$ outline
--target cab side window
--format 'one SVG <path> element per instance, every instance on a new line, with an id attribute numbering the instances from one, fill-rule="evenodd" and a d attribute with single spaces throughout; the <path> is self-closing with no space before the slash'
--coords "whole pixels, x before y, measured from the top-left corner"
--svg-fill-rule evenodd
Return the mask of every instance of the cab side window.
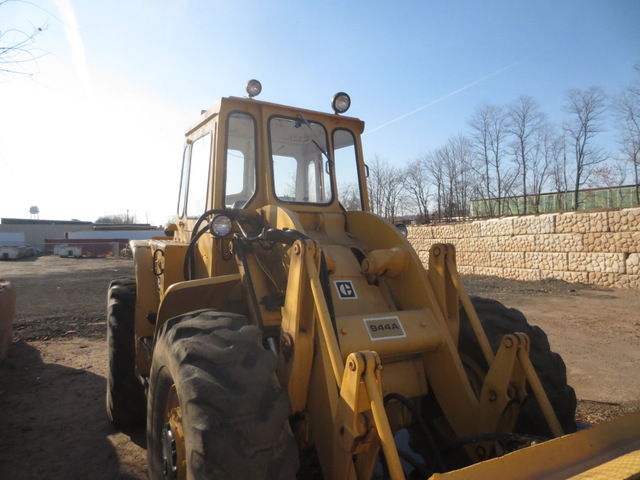
<path id="1" fill-rule="evenodd" d="M 182 219 L 185 215 L 185 203 L 188 184 L 189 169 L 190 161 L 190 154 L 191 150 L 190 145 L 187 145 L 184 150 L 183 155 L 183 159 L 180 183 L 179 197 L 178 201 L 177 210 L 177 217 Z"/>
<path id="2" fill-rule="evenodd" d="M 362 210 L 361 189 L 359 179 L 356 148 L 354 136 L 351 131 L 344 129 L 336 129 L 333 133 L 333 142 L 336 177 L 338 188 L 339 201 L 346 210 Z"/>
<path id="3" fill-rule="evenodd" d="M 254 195 L 256 188 L 256 167 L 255 160 L 256 156 L 255 123 L 253 118 L 247 114 L 237 112 L 229 115 L 227 123 L 227 133 L 225 155 L 225 207 L 230 208 L 243 208 Z"/>
<path id="4" fill-rule="evenodd" d="M 207 191 L 209 176 L 209 169 L 211 153 L 212 137 L 210 132 L 194 141 L 191 147 L 189 174 L 189 178 L 187 190 L 187 204 L 186 211 L 187 217 L 198 217 L 203 214 L 206 209 Z"/>

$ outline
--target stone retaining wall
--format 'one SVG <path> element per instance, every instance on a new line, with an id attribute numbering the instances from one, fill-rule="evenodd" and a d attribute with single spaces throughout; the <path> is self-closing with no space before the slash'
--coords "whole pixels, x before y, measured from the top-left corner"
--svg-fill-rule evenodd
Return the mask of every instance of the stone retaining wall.
<path id="1" fill-rule="evenodd" d="M 526 281 L 554 278 L 568 281 L 615 287 L 640 288 L 640 208 L 612 211 L 578 212 L 502 218 L 464 223 L 412 226 L 408 227 L 408 238 L 426 266 L 430 246 L 434 243 L 450 243 L 456 246 L 458 271 L 463 274 L 492 275 Z"/>

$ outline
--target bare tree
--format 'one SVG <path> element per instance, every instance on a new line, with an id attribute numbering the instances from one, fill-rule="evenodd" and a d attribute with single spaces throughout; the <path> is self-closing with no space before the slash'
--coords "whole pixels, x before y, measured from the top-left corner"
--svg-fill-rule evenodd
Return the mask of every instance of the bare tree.
<path id="1" fill-rule="evenodd" d="M 384 175 L 383 170 L 385 163 L 378 155 L 375 155 L 371 161 L 367 162 L 369 167 L 369 175 L 367 179 L 368 188 L 371 210 L 378 215 L 382 215 L 383 207 L 383 198 L 384 194 L 383 189 Z"/>
<path id="2" fill-rule="evenodd" d="M 531 200 L 531 204 L 534 213 L 539 213 L 540 207 L 541 194 L 549 182 L 554 166 L 558 164 L 558 160 L 562 154 L 562 139 L 548 123 L 541 126 L 537 133 L 531 158 L 528 190 Z"/>
<path id="3" fill-rule="evenodd" d="M 490 126 L 490 112 L 491 106 L 487 105 L 477 107 L 468 124 L 472 130 L 472 137 L 473 146 L 476 151 L 478 159 L 478 166 L 476 169 L 479 175 L 480 181 L 482 186 L 481 190 L 484 198 L 488 200 L 489 214 L 492 215 L 495 213 L 491 199 L 496 197 L 493 189 L 492 180 L 493 172 L 492 172 L 490 156 L 491 143 Z"/>
<path id="4" fill-rule="evenodd" d="M 442 178 L 441 183 L 442 187 L 440 204 L 443 211 L 441 211 L 444 217 L 449 219 L 468 216 L 469 212 L 469 202 L 473 191 L 477 189 L 471 165 L 473 157 L 473 148 L 470 139 L 461 134 L 449 138 L 445 146 L 435 151 L 433 161 L 438 163 L 437 167 Z"/>
<path id="5" fill-rule="evenodd" d="M 45 53 L 33 47 L 37 37 L 47 28 L 46 24 L 39 26 L 33 26 L 27 31 L 15 28 L 11 28 L 6 30 L 0 30 L 0 74 L 5 75 L 25 75 L 30 76 L 34 75 L 34 63 Z M 0 0 L 0 9 L 7 8 L 7 4 L 14 2 L 16 0 Z M 36 7 L 41 8 L 34 4 L 30 4 Z"/>
<path id="6" fill-rule="evenodd" d="M 636 203 L 640 205 L 640 77 L 633 84 L 625 88 L 614 100 L 612 104 L 612 108 L 617 121 L 619 136 L 619 150 L 622 156 L 623 161 L 629 164 L 633 175 L 633 179 L 635 186 L 635 191 Z M 640 74 L 640 64 L 636 64 L 635 69 Z"/>
<path id="7" fill-rule="evenodd" d="M 504 158 L 504 146 L 507 134 L 507 119 L 503 107 L 491 105 L 484 105 L 476 109 L 468 123 L 472 130 L 472 144 L 477 153 L 480 166 L 475 170 L 478 172 L 484 198 L 488 200 L 495 199 L 495 209 L 492 201 L 487 202 L 490 214 L 502 214 L 502 199 L 506 194 Z"/>
<path id="8" fill-rule="evenodd" d="M 565 129 L 568 145 L 573 151 L 575 163 L 573 191 L 573 209 L 577 211 L 579 200 L 579 190 L 588 179 L 594 167 L 607 160 L 607 156 L 600 147 L 594 144 L 594 140 L 597 134 L 603 131 L 602 120 L 606 110 L 606 95 L 603 89 L 599 87 L 592 87 L 586 90 L 576 89 L 570 89 L 566 94 L 566 103 L 564 110 L 572 116 L 565 125 Z"/>
<path id="9" fill-rule="evenodd" d="M 424 156 L 423 161 L 426 171 L 430 178 L 432 184 L 436 190 L 435 196 L 436 200 L 436 208 L 434 214 L 438 221 L 442 220 L 445 198 L 445 184 L 444 180 L 445 176 L 443 164 L 440 160 L 440 156 L 435 153 L 430 153 Z"/>
<path id="10" fill-rule="evenodd" d="M 511 146 L 515 161 L 518 166 L 519 175 L 521 179 L 522 193 L 524 197 L 524 209 L 523 213 L 527 214 L 527 198 L 529 182 L 529 176 L 533 167 L 534 160 L 532 158 L 538 148 L 537 141 L 539 137 L 540 130 L 544 124 L 545 118 L 544 113 L 540 112 L 538 103 L 530 97 L 526 96 L 520 96 L 515 102 L 508 107 L 508 131 L 512 138 Z"/>
<path id="11" fill-rule="evenodd" d="M 409 199 L 416 208 L 417 212 L 417 221 L 420 223 L 428 223 L 429 219 L 429 210 L 430 184 L 428 176 L 427 156 L 415 160 L 408 164 L 404 171 L 404 187 L 407 192 Z"/>
<path id="12" fill-rule="evenodd" d="M 385 208 L 384 217 L 394 223 L 398 220 L 401 215 L 407 213 L 403 207 L 405 199 L 403 187 L 404 184 L 403 173 L 400 168 L 392 167 L 388 167 L 387 180 L 385 191 Z"/>
<path id="13" fill-rule="evenodd" d="M 403 203 L 404 199 L 403 192 L 403 179 L 402 172 L 399 168 L 390 167 L 388 174 L 388 182 L 385 189 L 385 204 L 384 217 L 394 223 L 397 221 L 402 214 L 406 213 L 403 208 Z"/>
<path id="14" fill-rule="evenodd" d="M 599 188 L 604 187 L 611 188 L 623 186 L 625 182 L 627 173 L 624 165 L 622 159 L 617 159 L 601 165 L 594 167 L 590 177 L 586 184 L 587 188 Z"/>
<path id="15" fill-rule="evenodd" d="M 339 198 L 340 204 L 348 211 L 357 210 L 361 210 L 361 204 L 359 188 L 358 184 L 354 182 L 349 183 L 342 183 L 338 186 Z"/>
<path id="16" fill-rule="evenodd" d="M 442 174 L 442 181 L 441 206 L 440 217 L 449 220 L 454 216 L 453 210 L 456 210 L 454 197 L 456 190 L 457 179 L 459 171 L 457 166 L 453 158 L 453 154 L 448 144 L 436 150 L 434 154 L 436 160 L 439 164 Z"/>
<path id="17" fill-rule="evenodd" d="M 556 194 L 556 210 L 561 211 L 569 210 L 566 199 L 566 194 L 569 188 L 567 155 L 565 134 L 559 137 L 559 150 L 558 155 L 552 158 L 551 173 L 551 178 Z"/>
<path id="18" fill-rule="evenodd" d="M 368 180 L 368 186 L 370 194 L 370 201 L 373 212 L 393 222 L 397 220 L 400 204 L 402 197 L 403 177 L 400 169 L 393 167 L 376 155 L 373 160 L 369 165 L 370 174 Z"/>

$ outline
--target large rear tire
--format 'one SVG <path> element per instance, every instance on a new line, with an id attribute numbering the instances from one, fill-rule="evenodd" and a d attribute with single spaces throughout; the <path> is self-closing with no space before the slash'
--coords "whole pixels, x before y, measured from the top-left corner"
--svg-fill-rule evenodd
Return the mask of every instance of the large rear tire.
<path id="1" fill-rule="evenodd" d="M 299 463 L 297 445 L 292 435 L 288 420 L 290 406 L 287 394 L 280 386 L 275 376 L 276 356 L 261 346 L 261 331 L 256 326 L 248 326 L 244 316 L 208 310 L 201 310 L 173 318 L 161 327 L 154 350 L 150 379 L 147 414 L 147 441 L 149 476 L 151 480 L 186 479 L 294 479 Z"/>
<path id="2" fill-rule="evenodd" d="M 108 417 L 115 426 L 130 426 L 144 423 L 145 417 L 146 402 L 144 388 L 141 382 L 135 374 L 135 327 L 134 322 L 136 295 L 136 288 L 135 279 L 129 278 L 120 278 L 112 281 L 108 289 L 107 308 L 107 330 L 108 360 L 106 406 Z"/>
<path id="3" fill-rule="evenodd" d="M 566 367 L 560 355 L 552 351 L 545 332 L 537 326 L 530 325 L 520 311 L 506 307 L 498 301 L 477 297 L 471 297 L 472 303 L 481 322 L 492 348 L 496 352 L 504 335 L 515 332 L 521 332 L 527 334 L 530 340 L 530 358 L 561 425 L 566 434 L 576 431 L 575 412 L 577 403 L 574 389 L 567 384 Z M 531 394 L 525 401 L 515 427 L 515 431 L 533 435 L 552 436 L 536 399 Z M 460 314 L 460 331 L 459 348 L 462 353 L 467 355 L 486 371 L 487 365 L 474 334 L 465 311 L 461 307 Z"/>

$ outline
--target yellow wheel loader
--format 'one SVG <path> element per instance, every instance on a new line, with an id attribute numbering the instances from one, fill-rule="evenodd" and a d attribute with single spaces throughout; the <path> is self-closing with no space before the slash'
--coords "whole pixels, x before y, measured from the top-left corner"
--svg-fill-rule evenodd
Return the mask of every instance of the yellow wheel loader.
<path id="1" fill-rule="evenodd" d="M 520 313 L 491 300 L 468 297 L 457 271 L 453 245 L 433 244 L 426 270 L 403 234 L 390 223 L 370 212 L 361 142 L 364 122 L 344 115 L 351 101 L 344 92 L 334 96 L 330 114 L 258 101 L 260 82 L 250 81 L 246 98 L 223 98 L 186 132 L 176 223 L 168 228 L 166 237 L 131 242 L 136 278 L 113 281 L 108 292 L 109 365 L 106 408 L 112 423 L 122 426 L 146 422 L 149 478 L 154 479 L 393 479 L 640 478 L 640 419 L 638 415 L 575 433 L 576 394 L 567 384 L 565 366 L 540 329 L 530 326 Z"/>

